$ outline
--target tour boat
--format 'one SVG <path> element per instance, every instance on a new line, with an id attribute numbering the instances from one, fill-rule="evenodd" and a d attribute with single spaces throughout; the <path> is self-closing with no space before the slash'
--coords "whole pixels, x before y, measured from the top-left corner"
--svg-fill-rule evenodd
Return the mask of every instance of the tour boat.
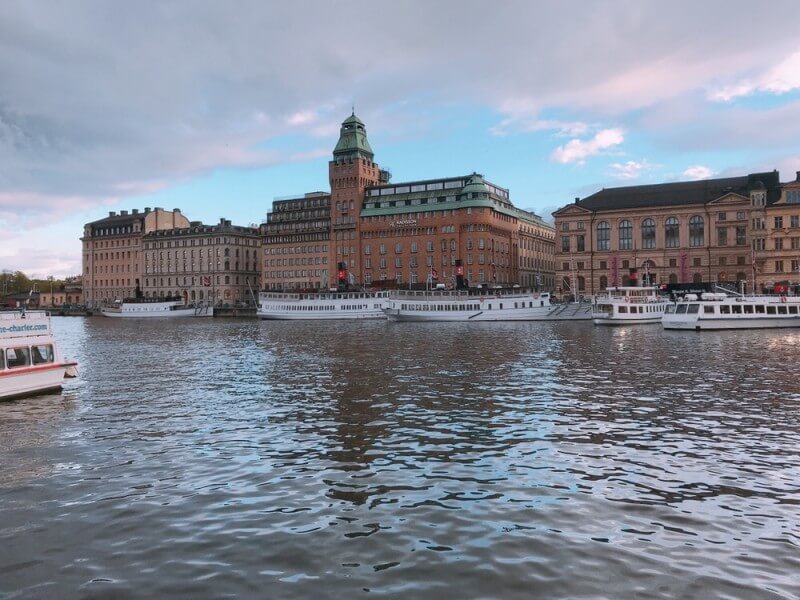
<path id="1" fill-rule="evenodd" d="M 77 363 L 64 358 L 60 352 L 52 333 L 50 318 L 45 311 L 16 311 L 12 312 L 0 312 L 0 400 L 43 393 L 61 389 L 64 378 L 77 377 Z"/>
<path id="2" fill-rule="evenodd" d="M 398 290 L 390 292 L 384 310 L 389 320 L 396 321 L 517 321 L 546 320 L 554 307 L 550 301 L 550 294 L 546 292 L 541 293 L 515 289 L 491 289 L 479 288 L 466 290 L 432 290 L 428 291 Z"/>
<path id="3" fill-rule="evenodd" d="M 386 292 L 339 292 L 305 293 L 260 292 L 257 313 L 258 318 L 273 320 L 341 320 L 382 319 L 386 318 L 382 310 L 386 295 Z"/>
<path id="4" fill-rule="evenodd" d="M 158 299 L 154 301 L 147 299 L 124 301 L 108 307 L 101 308 L 102 315 L 115 318 L 148 318 L 171 317 L 198 317 L 213 316 L 213 307 L 205 305 L 191 306 L 185 305 L 182 300 L 168 300 Z"/>
<path id="5" fill-rule="evenodd" d="M 702 293 L 699 297 L 695 294 L 687 294 L 674 305 L 669 306 L 662 319 L 663 329 L 694 330 L 744 329 L 800 327 L 800 296 L 772 295 L 736 295 L 724 293 Z"/>
<path id="6" fill-rule="evenodd" d="M 606 292 L 597 296 L 594 303 L 592 314 L 592 318 L 595 325 L 610 325 L 653 324 L 660 323 L 663 315 L 667 308 L 672 302 L 665 297 L 659 296 L 657 287 L 651 286 L 622 286 L 607 288 Z"/>

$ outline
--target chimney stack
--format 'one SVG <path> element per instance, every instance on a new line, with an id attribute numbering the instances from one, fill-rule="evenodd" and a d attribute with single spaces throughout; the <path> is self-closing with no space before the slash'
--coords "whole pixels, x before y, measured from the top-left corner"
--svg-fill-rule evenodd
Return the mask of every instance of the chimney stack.
<path id="1" fill-rule="evenodd" d="M 796 181 L 799 182 L 800 182 L 800 171 L 797 171 L 796 174 Z"/>
<path id="2" fill-rule="evenodd" d="M 181 213 L 181 210 L 178 208 L 174 208 L 173 211 L 174 213 L 179 214 Z"/>
<path id="3" fill-rule="evenodd" d="M 144 213 L 147 214 L 151 212 L 151 208 L 149 207 L 145 207 L 144 209 Z"/>
<path id="4" fill-rule="evenodd" d="M 121 216 L 126 216 L 128 215 L 128 211 L 126 210 L 121 210 L 120 213 Z"/>
<path id="5" fill-rule="evenodd" d="M 109 217 L 114 217 L 116 216 L 116 212 L 114 211 L 109 211 Z"/>
<path id="6" fill-rule="evenodd" d="M 133 215 L 137 215 L 139 211 L 137 211 L 139 210 L 135 208 L 131 210 Z"/>

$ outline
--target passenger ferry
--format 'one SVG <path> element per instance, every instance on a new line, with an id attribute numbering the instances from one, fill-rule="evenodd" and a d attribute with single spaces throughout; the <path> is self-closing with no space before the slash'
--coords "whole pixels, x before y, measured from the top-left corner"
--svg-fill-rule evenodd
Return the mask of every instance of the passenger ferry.
<path id="1" fill-rule="evenodd" d="M 213 316 L 214 312 L 213 307 L 208 305 L 188 306 L 184 304 L 182 300 L 165 300 L 157 299 L 153 301 L 146 299 L 129 300 L 106 307 L 101 308 L 101 314 L 107 317 L 118 318 L 149 318 L 172 317 L 190 317 Z"/>
<path id="2" fill-rule="evenodd" d="M 285 293 L 281 292 L 260 292 L 257 314 L 260 319 L 277 320 L 343 320 L 386 319 L 382 309 L 386 296 L 386 292 L 362 292 Z"/>
<path id="3" fill-rule="evenodd" d="M 553 307 L 550 301 L 550 294 L 546 292 L 540 293 L 511 288 L 513 289 L 489 289 L 412 291 L 398 290 L 390 292 L 384 311 L 390 321 L 515 321 L 546 320 Z"/>
<path id="4" fill-rule="evenodd" d="M 800 327 L 800 296 L 772 295 L 735 295 L 723 293 L 703 293 L 699 296 L 695 294 L 688 294 L 676 303 L 668 308 L 662 319 L 663 329 L 702 330 L 774 328 Z"/>
<path id="5" fill-rule="evenodd" d="M 67 360 L 62 356 L 52 335 L 50 318 L 45 311 L 0 312 L 0 396 L 2 400 L 59 390 L 65 377 L 77 377 L 77 362 Z"/>
<path id="6" fill-rule="evenodd" d="M 657 286 L 623 286 L 607 288 L 606 293 L 597 296 L 593 307 L 592 318 L 595 325 L 659 324 L 667 308 L 672 302 L 665 297 L 659 296 Z"/>

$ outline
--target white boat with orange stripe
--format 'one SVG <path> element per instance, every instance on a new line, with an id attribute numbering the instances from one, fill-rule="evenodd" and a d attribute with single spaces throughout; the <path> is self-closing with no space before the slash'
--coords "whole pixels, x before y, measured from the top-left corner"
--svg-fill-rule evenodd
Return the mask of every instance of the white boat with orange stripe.
<path id="1" fill-rule="evenodd" d="M 63 357 L 52 335 L 52 329 L 49 315 L 43 311 L 15 311 L 11 312 L 0 312 L 0 400 L 32 395 L 59 390 L 62 386 L 65 377 L 77 377 L 77 362 L 68 360 Z"/>

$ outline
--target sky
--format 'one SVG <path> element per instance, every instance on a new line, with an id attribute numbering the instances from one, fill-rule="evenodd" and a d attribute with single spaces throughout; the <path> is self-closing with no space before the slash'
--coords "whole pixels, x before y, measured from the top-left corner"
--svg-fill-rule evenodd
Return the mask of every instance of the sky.
<path id="1" fill-rule="evenodd" d="M 796 1 L 635 1 L 303 0 L 295 2 L 191 0 L 138 2 L 5 0 L 0 5 L 0 269 L 21 270 L 30 275 L 61 277 L 80 273 L 82 225 L 118 210 L 149 207 L 180 208 L 189 219 L 215 224 L 222 216 L 240 225 L 262 223 L 275 198 L 329 189 L 326 170 L 342 122 L 353 110 L 365 123 L 375 159 L 397 182 L 477 173 L 510 190 L 512 203 L 549 219 L 553 210 L 602 188 L 736 175 L 778 168 L 782 181 L 794 180 L 800 164 L 800 4 Z"/>

